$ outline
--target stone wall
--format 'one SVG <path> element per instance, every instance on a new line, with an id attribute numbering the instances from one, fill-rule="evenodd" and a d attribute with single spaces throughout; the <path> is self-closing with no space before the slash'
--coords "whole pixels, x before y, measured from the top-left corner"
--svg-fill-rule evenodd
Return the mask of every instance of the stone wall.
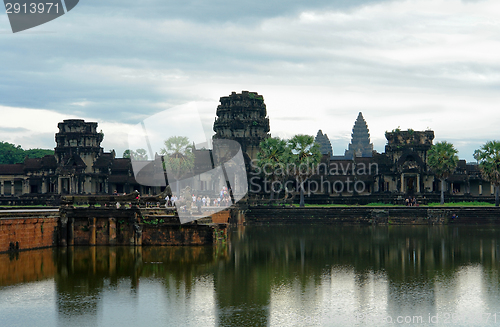
<path id="1" fill-rule="evenodd" d="M 422 224 L 500 224 L 500 208 L 492 207 L 482 207 L 478 208 L 470 207 L 360 207 L 307 207 L 303 208 L 293 207 L 273 207 L 257 206 L 255 207 L 249 207 L 245 210 L 239 210 L 239 212 L 244 212 L 244 217 L 246 224 L 267 224 L 271 223 L 284 224 Z"/>
<path id="2" fill-rule="evenodd" d="M 163 225 L 156 226 L 148 225 L 144 225 L 142 233 L 142 245 L 169 245 L 173 246 L 190 245 L 199 245 L 212 244 L 214 241 L 214 230 L 211 226 L 205 225 Z"/>
<path id="3" fill-rule="evenodd" d="M 20 214 L 3 215 L 4 218 L 0 218 L 0 253 L 10 251 L 15 251 L 40 248 L 47 247 L 51 247 L 57 245 L 57 236 L 58 212 L 50 213 L 31 213 L 27 212 Z"/>

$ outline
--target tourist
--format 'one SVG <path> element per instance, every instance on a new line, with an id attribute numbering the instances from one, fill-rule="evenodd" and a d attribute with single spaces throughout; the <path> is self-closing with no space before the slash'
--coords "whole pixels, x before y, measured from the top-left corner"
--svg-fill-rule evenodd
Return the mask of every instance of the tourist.
<path id="1" fill-rule="evenodd" d="M 208 206 L 212 205 L 211 204 L 210 200 L 211 202 L 211 200 L 209 196 L 208 195 L 206 200 L 207 206 Z"/>
<path id="2" fill-rule="evenodd" d="M 198 196 L 196 200 L 196 204 L 198 211 L 199 214 L 203 213 L 201 212 L 202 202 L 200 197 Z"/>
<path id="3" fill-rule="evenodd" d="M 202 202 L 202 206 L 206 206 L 206 198 L 204 195 L 201 200 Z"/>

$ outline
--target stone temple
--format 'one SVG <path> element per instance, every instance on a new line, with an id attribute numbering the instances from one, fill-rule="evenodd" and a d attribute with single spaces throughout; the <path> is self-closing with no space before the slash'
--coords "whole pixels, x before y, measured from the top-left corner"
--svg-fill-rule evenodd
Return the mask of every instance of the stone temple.
<path id="1" fill-rule="evenodd" d="M 354 157 L 372 157 L 373 151 L 373 144 L 370 143 L 370 136 L 369 132 L 368 127 L 360 111 L 353 127 L 351 136 L 352 138 L 347 150 L 345 152 L 345 158 L 350 160 Z"/>
<path id="2" fill-rule="evenodd" d="M 385 134 L 387 141 L 384 154 L 374 151 L 367 124 L 360 112 L 353 126 L 351 141 L 344 156 L 332 156 L 332 146 L 326 134 L 319 130 L 315 140 L 320 146 L 322 154 L 321 165 L 309 181 L 315 181 L 320 188 L 312 194 L 308 203 L 349 203 L 394 202 L 407 196 L 415 196 L 420 199 L 439 201 L 440 183 L 427 165 L 427 153 L 433 143 L 434 131 L 394 130 Z M 104 134 L 97 129 L 97 123 L 70 118 L 58 124 L 59 130 L 55 137 L 55 154 L 36 159 L 26 158 L 23 163 L 0 165 L 0 204 L 44 204 L 46 200 L 66 194 L 111 194 L 115 191 L 127 193 L 137 190 L 142 194 L 159 194 L 165 187 L 139 185 L 135 178 L 129 158 L 117 158 L 114 151 L 105 152 L 101 145 Z M 246 160 L 255 159 L 259 150 L 259 143 L 270 136 L 270 127 L 263 96 L 255 92 L 243 91 L 221 97 L 216 112 L 213 139 L 227 139 L 239 142 Z M 445 182 L 446 195 L 462 201 L 494 199 L 494 185 L 482 178 L 478 165 L 460 160 L 455 171 Z M 199 195 L 217 196 L 221 187 L 208 173 L 212 167 L 206 163 L 212 161 L 213 154 L 211 149 L 194 149 L 195 163 L 191 175 L 203 177 L 189 179 L 192 187 L 200 191 Z M 251 193 L 261 198 L 264 194 L 252 193 L 252 185 L 248 185 Z"/>
<path id="3" fill-rule="evenodd" d="M 328 134 L 323 134 L 322 130 L 319 130 L 315 138 L 315 142 L 319 144 L 320 150 L 321 153 L 330 157 L 333 157 L 333 150 L 329 139 L 327 135 Z"/>
<path id="4" fill-rule="evenodd" d="M 240 95 L 233 91 L 231 95 L 220 98 L 220 104 L 217 108 L 215 121 L 213 127 L 215 134 L 212 139 L 227 139 L 237 141 L 241 146 L 243 153 L 247 155 L 250 159 L 256 159 L 260 142 L 264 139 L 270 137 L 269 131 L 270 131 L 269 119 L 267 116 L 266 106 L 264 102 L 263 96 L 255 92 L 243 91 Z"/>

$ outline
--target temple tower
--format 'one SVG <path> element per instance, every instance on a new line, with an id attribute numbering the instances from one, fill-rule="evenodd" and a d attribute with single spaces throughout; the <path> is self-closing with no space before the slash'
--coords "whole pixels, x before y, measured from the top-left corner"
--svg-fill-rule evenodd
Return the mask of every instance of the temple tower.
<path id="1" fill-rule="evenodd" d="M 333 156 L 333 152 L 332 147 L 327 135 L 322 133 L 322 130 L 319 130 L 316 136 L 315 141 L 315 142 L 319 144 L 320 148 L 320 152 L 324 155 L 329 155 L 330 157 Z"/>
<path id="2" fill-rule="evenodd" d="M 241 146 L 243 153 L 246 153 L 251 159 L 255 159 L 259 150 L 259 143 L 264 139 L 270 137 L 269 131 L 270 131 L 269 121 L 263 97 L 256 92 L 243 91 L 240 95 L 234 92 L 231 95 L 220 98 L 220 104 L 217 109 L 215 122 L 213 128 L 215 134 L 212 139 L 226 139 L 238 141 Z"/>
<path id="3" fill-rule="evenodd" d="M 58 124 L 59 131 L 55 137 L 56 142 L 55 157 L 58 166 L 56 170 L 57 180 L 57 189 L 59 194 L 103 193 L 107 193 L 107 175 L 110 172 L 105 169 L 101 172 L 95 170 L 94 164 L 103 151 L 100 145 L 103 139 L 103 134 L 97 131 L 97 122 L 87 122 L 77 119 L 70 119 Z"/>
<path id="4" fill-rule="evenodd" d="M 353 127 L 351 136 L 352 138 L 347 150 L 345 152 L 345 158 L 350 160 L 354 157 L 372 157 L 373 153 L 373 144 L 370 143 L 370 137 L 369 130 L 361 112 L 360 111 Z"/>
<path id="5" fill-rule="evenodd" d="M 100 145 L 103 139 L 103 134 L 97 132 L 97 122 L 85 122 L 84 120 L 74 119 L 70 120 L 65 120 L 58 124 L 59 131 L 55 136 L 56 143 L 55 154 L 58 165 L 66 165 L 77 157 L 81 158 L 81 159 L 89 169 L 92 167 L 94 162 L 103 150 Z"/>

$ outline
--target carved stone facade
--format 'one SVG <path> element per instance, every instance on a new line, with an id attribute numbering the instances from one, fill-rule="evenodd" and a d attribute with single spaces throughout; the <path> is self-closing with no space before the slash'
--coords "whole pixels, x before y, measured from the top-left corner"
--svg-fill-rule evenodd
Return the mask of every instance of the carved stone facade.
<path id="1" fill-rule="evenodd" d="M 216 112 L 216 118 L 213 127 L 215 134 L 212 139 L 227 139 L 237 141 L 241 146 L 243 152 L 247 154 L 250 159 L 255 159 L 259 150 L 259 145 L 262 140 L 269 137 L 270 126 L 265 103 L 262 95 L 255 92 L 243 91 L 241 94 L 233 92 L 230 96 L 221 97 L 219 105 Z"/>
<path id="2" fill-rule="evenodd" d="M 381 187 L 390 191 L 396 191 L 412 195 L 418 193 L 422 193 L 433 189 L 434 176 L 427 166 L 427 153 L 433 143 L 434 135 L 434 131 L 415 131 L 411 130 L 405 131 L 400 131 L 386 132 L 387 144 L 385 148 L 385 154 L 391 163 L 389 170 L 384 176 L 381 182 L 385 184 Z"/>
<path id="3" fill-rule="evenodd" d="M 59 132 L 55 135 L 56 144 L 54 155 L 36 159 L 28 158 L 23 163 L 12 165 L 0 165 L 0 196 L 14 196 L 44 194 L 52 195 L 59 194 L 102 194 L 111 193 L 115 190 L 121 192 L 131 192 L 135 189 L 146 191 L 133 179 L 132 168 L 129 159 L 115 158 L 115 151 L 104 152 L 101 143 L 103 139 L 103 133 L 97 131 L 97 123 L 74 119 L 58 123 Z"/>
<path id="4" fill-rule="evenodd" d="M 434 131 L 395 130 L 386 134 L 387 143 L 384 154 L 373 151 L 368 127 L 360 112 L 353 127 L 352 140 L 345 156 L 331 157 L 331 145 L 326 135 L 319 131 L 315 140 L 322 145 L 323 158 L 316 174 L 309 180 L 318 182 L 321 201 L 329 201 L 338 197 L 366 196 L 376 202 L 377 196 L 398 197 L 410 195 L 429 198 L 440 193 L 439 182 L 427 166 L 427 152 L 432 147 Z M 116 158 L 114 151 L 104 152 L 101 146 L 103 134 L 97 131 L 97 123 L 80 120 L 65 120 L 59 124 L 54 155 L 36 159 L 26 159 L 22 164 L 0 165 L 0 199 L 23 196 L 70 194 L 94 194 L 127 193 L 137 190 L 142 194 L 159 194 L 163 187 L 139 185 L 134 177 L 130 159 Z M 269 120 L 263 98 L 259 93 L 244 91 L 221 98 L 213 128 L 215 132 L 214 139 L 226 139 L 238 141 L 247 158 L 256 158 L 260 142 L 269 136 Z M 481 197 L 493 195 L 493 186 L 482 178 L 478 166 L 460 160 L 455 172 L 446 181 L 447 194 L 456 196 Z M 203 194 L 212 195 L 219 193 L 222 180 L 205 173 L 213 169 L 214 152 L 208 149 L 195 150 L 195 165 L 191 185 Z M 164 177 L 160 159 L 151 160 L 151 168 L 157 161 L 160 177 Z"/>
<path id="5" fill-rule="evenodd" d="M 351 136 L 352 138 L 347 150 L 345 152 L 345 159 L 351 160 L 354 157 L 372 157 L 373 151 L 373 144 L 370 143 L 370 136 L 368 128 L 366 123 L 363 117 L 360 111 L 353 127 Z"/>
<path id="6" fill-rule="evenodd" d="M 333 150 L 329 139 L 327 135 L 322 133 L 322 130 L 319 130 L 315 138 L 315 142 L 319 144 L 320 148 L 320 152 L 324 155 L 327 155 L 331 157 L 333 156 Z"/>

